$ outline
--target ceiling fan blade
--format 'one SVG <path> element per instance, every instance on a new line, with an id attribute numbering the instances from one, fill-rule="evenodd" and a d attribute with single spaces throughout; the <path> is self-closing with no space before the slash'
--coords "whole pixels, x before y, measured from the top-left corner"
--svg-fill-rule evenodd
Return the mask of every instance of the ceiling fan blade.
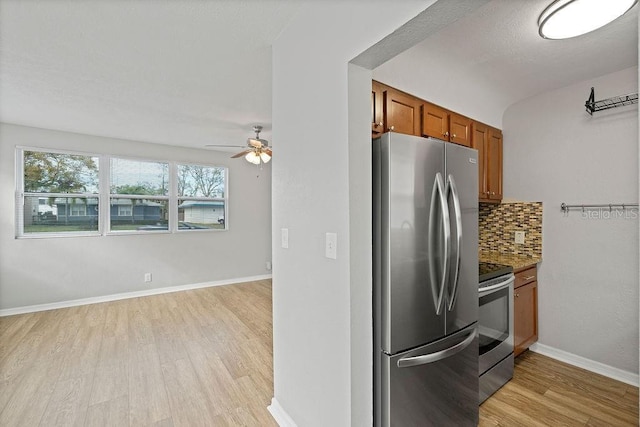
<path id="1" fill-rule="evenodd" d="M 241 157 L 253 151 L 253 149 L 249 149 L 245 150 L 230 157 L 232 158 L 236 158 Z"/>
<path id="2" fill-rule="evenodd" d="M 264 147 L 263 149 L 263 153 L 264 152 L 270 156 L 272 156 L 272 149 L 268 147 Z"/>
<path id="3" fill-rule="evenodd" d="M 211 144 L 207 144 L 204 146 L 209 147 L 215 147 L 234 148 L 239 148 L 246 147 L 243 145 L 227 145 Z"/>

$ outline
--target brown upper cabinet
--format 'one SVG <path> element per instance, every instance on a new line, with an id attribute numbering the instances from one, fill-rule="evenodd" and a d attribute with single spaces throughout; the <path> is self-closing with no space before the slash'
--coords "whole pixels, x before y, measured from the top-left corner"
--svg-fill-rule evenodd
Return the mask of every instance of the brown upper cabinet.
<path id="1" fill-rule="evenodd" d="M 487 187 L 489 200 L 498 203 L 502 200 L 503 194 L 502 188 L 503 178 L 503 140 L 502 131 L 498 129 L 489 127 L 489 140 L 487 156 Z"/>
<path id="2" fill-rule="evenodd" d="M 478 152 L 478 193 L 480 201 L 487 198 L 487 182 L 485 170 L 486 170 L 486 148 L 488 144 L 488 126 L 478 122 L 474 122 L 472 126 L 471 143 L 471 147 L 476 149 Z"/>
<path id="3" fill-rule="evenodd" d="M 383 107 L 384 103 L 383 100 L 384 86 L 376 81 L 372 81 L 372 93 L 371 97 L 372 113 L 372 138 L 375 138 L 381 135 L 384 131 L 384 122 Z"/>
<path id="4" fill-rule="evenodd" d="M 420 116 L 419 114 L 421 101 L 417 98 L 394 89 L 386 87 L 383 93 L 384 105 L 384 119 L 385 131 L 389 131 L 413 135 L 420 135 Z"/>
<path id="5" fill-rule="evenodd" d="M 502 198 L 503 167 L 502 162 L 503 143 L 501 131 L 426 101 L 393 88 L 374 80 L 372 82 L 371 109 L 372 125 L 372 138 L 376 138 L 385 132 L 394 132 L 412 135 L 433 137 L 450 142 L 473 148 L 478 149 L 479 197 L 479 202 L 499 203 Z"/>
<path id="6" fill-rule="evenodd" d="M 471 128 L 472 120 L 468 118 L 430 103 L 424 102 L 421 108 L 422 112 L 422 136 L 429 136 L 469 147 L 471 146 Z"/>
<path id="7" fill-rule="evenodd" d="M 372 125 L 372 138 L 376 138 L 385 132 L 394 132 L 420 136 L 420 106 L 422 102 L 420 99 L 385 85 L 376 81 L 372 81 L 371 109 Z"/>
<path id="8" fill-rule="evenodd" d="M 478 150 L 478 170 L 479 178 L 478 183 L 479 199 L 481 202 L 498 203 L 502 200 L 502 152 L 503 148 L 501 131 L 478 122 L 473 122 L 471 128 L 471 147 Z"/>

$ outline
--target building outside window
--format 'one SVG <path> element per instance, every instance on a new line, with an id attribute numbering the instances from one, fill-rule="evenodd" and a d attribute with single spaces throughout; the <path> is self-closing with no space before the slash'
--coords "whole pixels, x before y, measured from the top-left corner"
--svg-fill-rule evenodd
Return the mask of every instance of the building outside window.
<path id="1" fill-rule="evenodd" d="M 204 166 L 185 164 L 177 164 L 178 184 L 178 207 L 179 229 L 226 229 L 226 169 L 221 167 Z"/>
<path id="2" fill-rule="evenodd" d="M 111 232 L 152 231 L 169 231 L 169 214 L 168 216 L 170 178 L 168 162 L 143 161 L 111 157 L 110 162 L 110 200 L 110 219 L 109 223 Z"/>
<path id="3" fill-rule="evenodd" d="M 18 184 L 17 199 L 17 236 L 64 233 L 81 234 L 97 234 L 99 229 L 97 208 L 99 199 L 99 160 L 97 156 L 63 152 L 19 149 L 19 173 L 15 180 Z M 97 209 L 86 209 L 89 205 Z"/>
<path id="4" fill-rule="evenodd" d="M 16 152 L 17 158 L 16 191 L 17 237 L 30 237 L 84 234 L 96 235 L 201 230 L 223 230 L 227 228 L 227 194 L 228 170 L 223 167 L 149 160 L 131 159 L 105 155 L 97 155 L 50 150 L 18 148 Z"/>

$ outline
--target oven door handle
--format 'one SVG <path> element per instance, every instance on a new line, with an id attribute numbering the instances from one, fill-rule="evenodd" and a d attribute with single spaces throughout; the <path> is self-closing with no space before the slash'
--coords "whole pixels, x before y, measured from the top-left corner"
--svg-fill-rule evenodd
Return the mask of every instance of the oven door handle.
<path id="1" fill-rule="evenodd" d="M 479 289 L 480 296 L 482 296 L 489 292 L 495 291 L 504 288 L 508 287 L 509 285 L 515 281 L 515 276 L 511 274 L 510 278 L 505 281 L 503 281 L 491 286 L 485 287 Z"/>

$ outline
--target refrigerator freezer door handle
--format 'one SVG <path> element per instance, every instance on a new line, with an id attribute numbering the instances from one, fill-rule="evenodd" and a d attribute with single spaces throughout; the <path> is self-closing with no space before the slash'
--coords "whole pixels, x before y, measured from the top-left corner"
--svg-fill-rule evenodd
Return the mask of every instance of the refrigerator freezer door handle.
<path id="1" fill-rule="evenodd" d="M 428 230 L 428 249 L 430 282 L 437 315 L 441 315 L 444 298 L 445 288 L 448 281 L 449 263 L 449 255 L 450 227 L 448 210 L 442 175 L 437 172 L 433 187 L 430 206 Z M 439 200 L 442 216 L 443 231 L 444 237 L 442 276 L 439 286 L 435 287 L 438 280 L 435 270 L 435 244 L 434 240 L 437 234 L 436 225 L 434 217 L 435 205 Z"/>
<path id="2" fill-rule="evenodd" d="M 453 284 L 451 292 L 448 296 L 448 310 L 451 311 L 453 309 L 457 295 L 462 246 L 462 218 L 459 197 L 454 177 L 452 175 L 448 175 L 446 190 L 447 200 L 450 191 L 452 195 L 456 225 L 455 260 L 454 274 L 451 283 Z"/>
<path id="3" fill-rule="evenodd" d="M 452 356 L 462 351 L 472 343 L 476 336 L 476 329 L 474 328 L 467 337 L 461 342 L 449 348 L 434 353 L 412 357 L 404 358 L 398 360 L 397 365 L 400 368 L 404 368 L 418 366 L 439 361 Z"/>

